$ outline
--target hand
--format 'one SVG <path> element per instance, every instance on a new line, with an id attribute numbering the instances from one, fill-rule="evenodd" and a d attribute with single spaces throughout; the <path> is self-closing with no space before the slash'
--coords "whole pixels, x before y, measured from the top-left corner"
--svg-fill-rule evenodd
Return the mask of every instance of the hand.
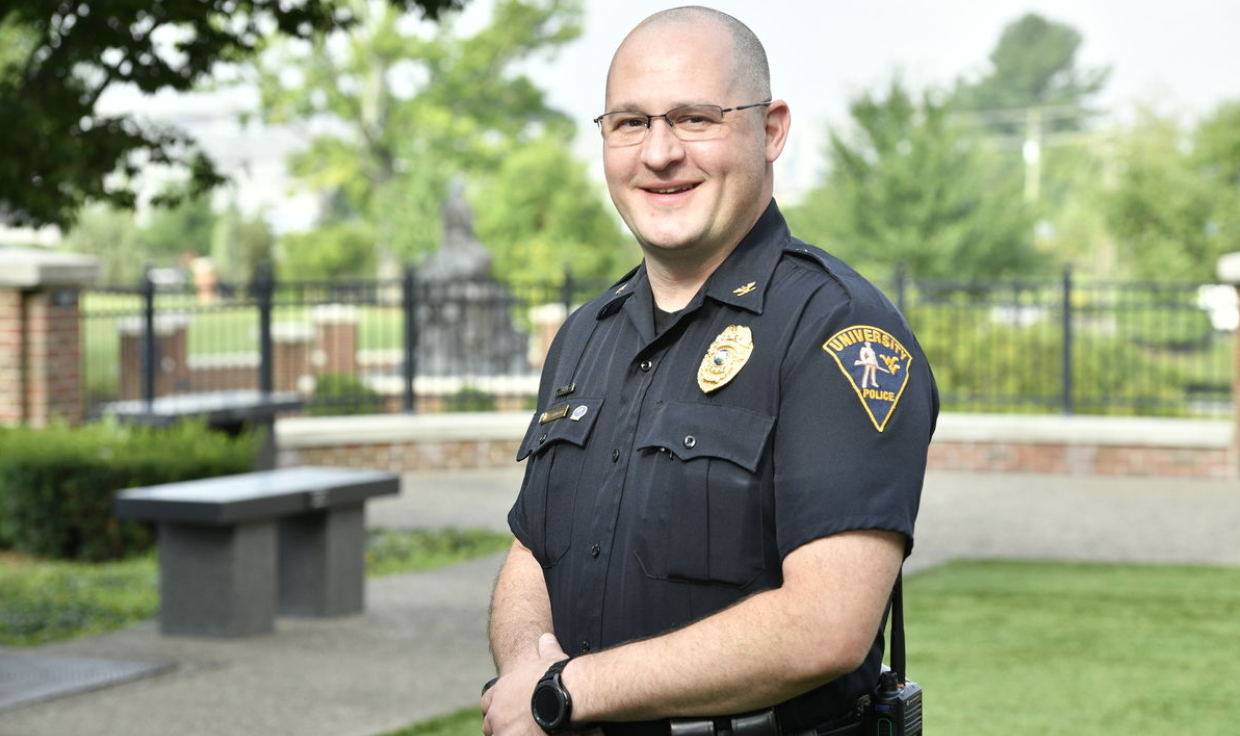
<path id="1" fill-rule="evenodd" d="M 568 657 L 552 633 L 544 633 L 537 642 L 536 649 L 528 657 L 510 667 L 482 696 L 480 706 L 484 717 L 482 731 L 485 736 L 546 736 L 540 727 L 532 720 L 531 703 L 534 687 L 551 665 Z"/>

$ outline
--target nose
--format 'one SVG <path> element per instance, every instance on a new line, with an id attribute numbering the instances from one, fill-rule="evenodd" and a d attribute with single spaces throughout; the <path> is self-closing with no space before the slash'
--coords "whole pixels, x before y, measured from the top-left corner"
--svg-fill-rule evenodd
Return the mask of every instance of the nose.
<path id="1" fill-rule="evenodd" d="M 641 159 L 643 164 L 652 170 L 659 171 L 663 170 L 683 159 L 685 154 L 683 143 L 674 133 L 670 123 L 664 118 L 656 119 L 652 118 L 645 138 L 642 144 Z"/>

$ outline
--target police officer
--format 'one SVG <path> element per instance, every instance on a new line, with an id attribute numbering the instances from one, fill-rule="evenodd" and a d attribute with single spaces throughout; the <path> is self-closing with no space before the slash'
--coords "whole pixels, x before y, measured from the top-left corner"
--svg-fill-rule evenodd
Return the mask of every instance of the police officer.
<path id="1" fill-rule="evenodd" d="M 644 250 L 643 264 L 569 318 L 548 353 L 536 410 L 518 455 L 527 462 L 524 484 L 509 517 L 516 540 L 495 584 L 489 633 L 499 678 L 482 696 L 485 736 L 527 736 L 601 728 L 608 734 L 726 733 L 859 733 L 854 705 L 875 687 L 883 652 L 881 625 L 897 572 L 912 547 L 913 528 L 938 401 L 928 364 L 902 316 L 879 291 L 844 263 L 792 237 L 772 197 L 773 168 L 790 128 L 789 106 L 771 96 L 765 51 L 749 29 L 729 15 L 695 6 L 656 13 L 628 35 L 612 60 L 600 126 L 606 177 L 613 202 Z"/>

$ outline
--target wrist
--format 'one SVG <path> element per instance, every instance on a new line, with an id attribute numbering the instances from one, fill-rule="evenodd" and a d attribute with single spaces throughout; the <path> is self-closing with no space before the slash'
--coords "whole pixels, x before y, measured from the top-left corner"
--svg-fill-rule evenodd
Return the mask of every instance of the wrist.
<path id="1" fill-rule="evenodd" d="M 565 658 L 551 665 L 547 671 L 535 686 L 531 700 L 531 714 L 536 724 L 549 734 L 559 734 L 569 729 L 573 719 L 573 700 L 563 682 L 562 672 L 570 660 Z"/>
<path id="2" fill-rule="evenodd" d="M 572 708 L 570 716 L 570 725 L 576 730 L 593 721 L 593 719 L 589 714 L 589 706 L 586 702 L 588 699 L 582 670 L 584 657 L 572 657 L 561 671 L 560 676 L 562 685 L 572 698 Z"/>

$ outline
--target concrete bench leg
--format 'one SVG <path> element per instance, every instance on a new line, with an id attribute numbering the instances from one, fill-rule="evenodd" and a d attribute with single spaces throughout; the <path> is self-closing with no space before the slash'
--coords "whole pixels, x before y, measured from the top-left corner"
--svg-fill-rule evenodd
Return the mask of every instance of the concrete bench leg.
<path id="1" fill-rule="evenodd" d="M 273 632 L 276 603 L 276 526 L 272 521 L 223 527 L 163 523 L 159 525 L 161 603 L 160 622 L 162 634 L 214 637 L 242 637 Z"/>
<path id="2" fill-rule="evenodd" d="M 363 505 L 357 505 L 318 511 L 284 519 L 279 522 L 279 587 L 278 610 L 281 615 L 326 617 L 361 613 L 364 607 L 365 563 L 366 536 Z"/>

